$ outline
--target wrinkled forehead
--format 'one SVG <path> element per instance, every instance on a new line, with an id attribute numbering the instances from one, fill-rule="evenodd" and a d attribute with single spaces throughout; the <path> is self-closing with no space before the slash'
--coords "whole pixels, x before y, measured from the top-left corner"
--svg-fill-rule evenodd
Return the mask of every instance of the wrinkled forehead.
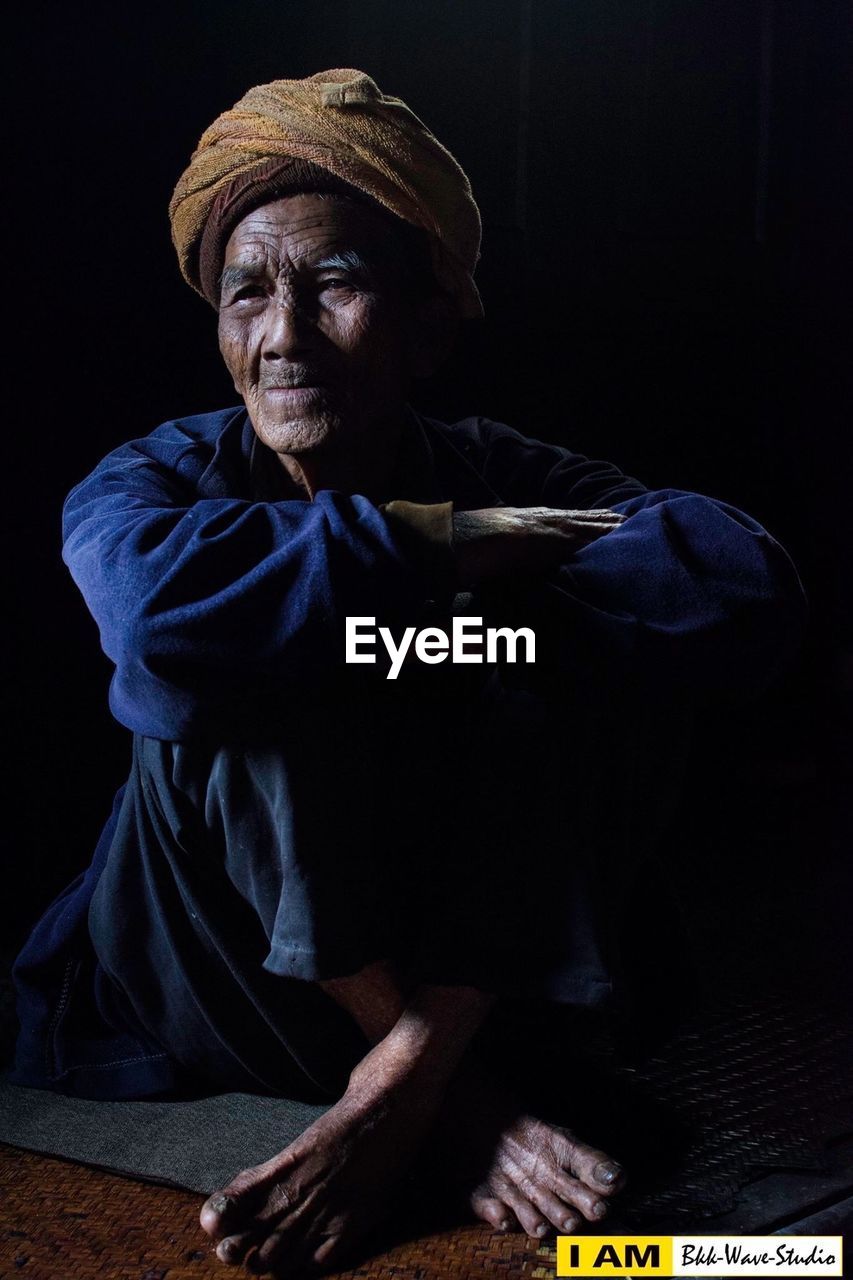
<path id="1" fill-rule="evenodd" d="M 282 196 L 259 205 L 244 215 L 232 230 L 225 246 L 223 266 L 249 260 L 276 263 L 309 261 L 316 257 L 350 252 L 358 255 L 377 268 L 398 266 L 405 247 L 405 228 L 393 226 L 401 220 L 362 201 L 340 195 L 311 192 Z"/>

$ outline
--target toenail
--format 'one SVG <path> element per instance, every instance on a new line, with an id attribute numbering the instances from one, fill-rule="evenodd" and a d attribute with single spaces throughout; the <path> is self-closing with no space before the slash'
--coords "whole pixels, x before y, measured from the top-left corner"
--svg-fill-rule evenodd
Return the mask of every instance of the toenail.
<path id="1" fill-rule="evenodd" d="M 618 1164 L 612 1163 L 601 1163 L 594 1169 L 594 1176 L 596 1180 L 605 1185 L 609 1185 L 615 1182 L 622 1172 L 621 1168 Z"/>
<path id="2" fill-rule="evenodd" d="M 597 1219 L 602 1219 L 607 1213 L 607 1206 L 601 1202 L 597 1202 L 592 1206 L 591 1213 Z"/>
<path id="3" fill-rule="evenodd" d="M 567 1216 L 562 1222 L 561 1226 L 564 1231 L 574 1231 L 578 1224 L 578 1220 L 574 1215 Z"/>
<path id="4" fill-rule="evenodd" d="M 548 1224 L 543 1222 L 538 1225 L 535 1229 L 535 1234 L 540 1237 L 544 1236 L 548 1230 Z"/>
<path id="5" fill-rule="evenodd" d="M 507 1218 L 502 1218 L 498 1225 L 500 1231 L 509 1231 L 511 1227 L 511 1220 Z"/>
<path id="6" fill-rule="evenodd" d="M 221 1214 L 232 1208 L 235 1202 L 232 1197 L 220 1193 L 210 1198 L 207 1207 L 211 1209 L 217 1214 Z"/>

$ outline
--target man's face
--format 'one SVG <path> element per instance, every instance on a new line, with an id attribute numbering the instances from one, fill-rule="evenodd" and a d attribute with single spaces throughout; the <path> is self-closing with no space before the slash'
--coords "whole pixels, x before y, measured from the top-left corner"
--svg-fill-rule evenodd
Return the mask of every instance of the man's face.
<path id="1" fill-rule="evenodd" d="M 220 296 L 219 347 L 260 440 L 276 452 L 296 455 L 335 446 L 335 440 L 377 430 L 398 415 L 406 396 L 410 367 L 411 315 L 399 289 L 400 255 L 386 221 L 371 209 L 344 199 L 302 193 L 277 200 L 250 212 L 234 229 L 226 246 Z"/>

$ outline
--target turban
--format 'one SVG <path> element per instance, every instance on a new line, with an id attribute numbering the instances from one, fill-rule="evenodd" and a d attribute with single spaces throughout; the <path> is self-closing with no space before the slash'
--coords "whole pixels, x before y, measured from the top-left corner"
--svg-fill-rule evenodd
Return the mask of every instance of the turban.
<path id="1" fill-rule="evenodd" d="M 184 279 L 214 305 L 218 305 L 217 281 L 229 233 L 245 213 L 289 190 L 352 191 L 360 193 L 428 235 L 433 271 L 440 286 L 455 299 L 461 316 L 482 316 L 482 304 L 472 276 L 479 256 L 481 222 L 467 177 L 454 158 L 400 99 L 384 95 L 369 76 L 354 69 L 337 69 L 298 80 L 280 80 L 253 88 L 230 110 L 224 113 L 205 131 L 175 189 L 169 208 L 173 239 Z"/>

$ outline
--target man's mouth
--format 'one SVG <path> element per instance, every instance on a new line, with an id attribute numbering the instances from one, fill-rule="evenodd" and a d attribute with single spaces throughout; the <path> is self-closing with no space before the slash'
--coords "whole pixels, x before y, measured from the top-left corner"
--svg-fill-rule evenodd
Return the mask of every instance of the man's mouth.
<path id="1" fill-rule="evenodd" d="M 319 394 L 327 389 L 324 384 L 313 382 L 284 383 L 271 385 L 262 390 L 262 394 L 268 396 L 274 400 L 282 400 L 306 398 Z"/>
<path id="2" fill-rule="evenodd" d="M 259 389 L 262 394 L 268 393 L 288 392 L 317 389 L 327 385 L 327 380 L 320 371 L 314 371 L 306 368 L 301 370 L 292 367 L 289 371 L 282 370 L 277 371 L 277 376 L 270 370 L 267 375 L 268 380 L 260 380 Z"/>
<path id="3" fill-rule="evenodd" d="M 289 381 L 282 381 L 277 383 L 265 385 L 260 389 L 264 391 L 294 390 L 317 387 L 323 385 L 318 378 L 301 378 L 301 379 Z"/>

